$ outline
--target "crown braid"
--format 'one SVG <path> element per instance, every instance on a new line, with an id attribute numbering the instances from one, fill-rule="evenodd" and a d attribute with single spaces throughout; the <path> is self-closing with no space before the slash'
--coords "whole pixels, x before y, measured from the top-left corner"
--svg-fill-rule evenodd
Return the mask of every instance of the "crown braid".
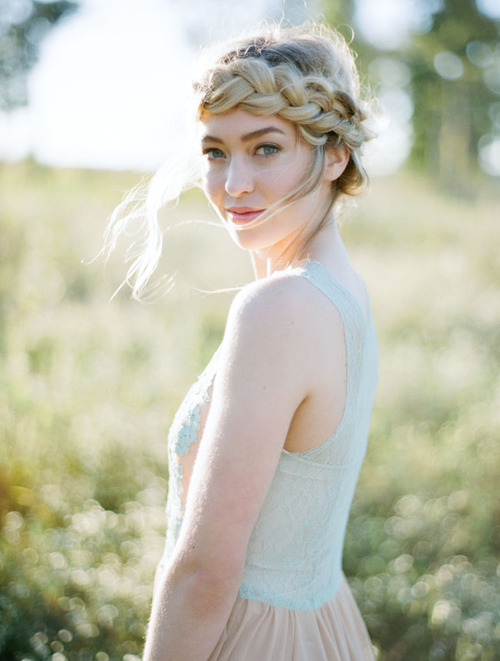
<path id="1" fill-rule="evenodd" d="M 367 177 L 360 158 L 360 148 L 372 136 L 366 125 L 366 115 L 359 97 L 359 80 L 352 54 L 344 39 L 337 33 L 323 28 L 317 30 L 296 28 L 288 29 L 278 28 L 247 41 L 239 42 L 215 63 L 194 86 L 199 99 L 198 116 L 205 110 L 215 114 L 224 113 L 237 107 L 258 115 L 276 115 L 295 124 L 301 137 L 316 147 L 344 145 L 350 150 L 350 159 L 347 168 L 336 184 L 337 193 L 354 194 L 366 181 Z"/>

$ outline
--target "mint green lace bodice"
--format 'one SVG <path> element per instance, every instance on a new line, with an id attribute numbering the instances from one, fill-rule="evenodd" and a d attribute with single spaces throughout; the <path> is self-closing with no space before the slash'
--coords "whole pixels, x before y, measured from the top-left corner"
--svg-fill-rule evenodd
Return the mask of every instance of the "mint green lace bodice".
<path id="1" fill-rule="evenodd" d="M 334 597 L 342 581 L 342 550 L 350 507 L 359 473 L 366 449 L 370 417 L 378 373 L 377 344 L 371 316 L 367 318 L 358 301 L 318 262 L 308 261 L 305 266 L 292 270 L 322 291 L 338 309 L 344 323 L 347 357 L 347 391 L 343 417 L 335 433 L 319 446 L 302 453 L 291 453 L 283 449 L 272 483 L 253 530 L 248 547 L 243 578 L 239 591 L 241 597 L 292 609 L 315 608 Z M 218 351 L 189 392 L 174 418 L 168 440 L 170 475 L 167 508 L 167 539 L 162 563 L 166 562 L 172 551 L 182 523 L 184 462 L 192 445 L 197 443 L 200 424 L 200 407 L 210 399 L 209 391 L 217 368 Z"/>

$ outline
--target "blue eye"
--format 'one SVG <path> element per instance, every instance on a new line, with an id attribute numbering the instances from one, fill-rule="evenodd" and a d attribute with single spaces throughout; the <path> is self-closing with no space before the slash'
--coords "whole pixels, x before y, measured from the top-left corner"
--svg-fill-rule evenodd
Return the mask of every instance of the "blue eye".
<path id="1" fill-rule="evenodd" d="M 224 154 L 220 149 L 216 148 L 207 148 L 203 150 L 203 154 L 207 156 L 209 160 L 213 160 L 217 159 L 224 158 Z"/>
<path id="2" fill-rule="evenodd" d="M 280 151 L 280 147 L 276 145 L 270 144 L 264 144 L 256 148 L 256 153 L 263 156 L 271 156 Z"/>

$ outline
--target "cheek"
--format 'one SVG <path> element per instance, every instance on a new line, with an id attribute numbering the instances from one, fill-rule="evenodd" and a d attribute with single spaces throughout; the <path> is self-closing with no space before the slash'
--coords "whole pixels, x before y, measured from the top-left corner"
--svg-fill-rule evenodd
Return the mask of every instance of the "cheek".
<path id="1" fill-rule="evenodd" d="M 276 170 L 269 170 L 263 180 L 262 185 L 273 191 L 277 197 L 282 197 L 298 187 L 303 181 L 307 173 L 303 164 L 293 161 L 286 166 Z"/>
<path id="2" fill-rule="evenodd" d="M 212 203 L 217 204 L 220 198 L 224 196 L 224 181 L 222 177 L 213 172 L 208 172 L 203 174 L 202 181 L 202 185 L 206 196 Z"/>

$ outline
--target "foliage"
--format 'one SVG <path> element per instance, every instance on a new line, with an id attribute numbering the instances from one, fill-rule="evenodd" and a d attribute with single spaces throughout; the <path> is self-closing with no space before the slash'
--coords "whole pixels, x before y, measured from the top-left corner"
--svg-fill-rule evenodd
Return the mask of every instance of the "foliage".
<path id="1" fill-rule="evenodd" d="M 416 36 L 404 57 L 413 73 L 411 84 L 415 109 L 415 137 L 414 156 L 427 170 L 440 175 L 448 185 L 458 181 L 460 186 L 466 183 L 471 169 L 477 168 L 478 141 L 492 129 L 492 109 L 499 100 L 500 88 L 498 48 L 500 44 L 500 24 L 479 11 L 475 0 L 443 0 L 438 10 L 433 15 L 431 26 L 427 33 Z"/>
<path id="2" fill-rule="evenodd" d="M 168 233 L 168 265 L 180 271 L 177 286 L 158 304 L 139 307 L 123 289 L 109 302 L 124 269 L 113 259 L 103 275 L 100 266 L 79 263 L 98 251 L 104 219 L 135 178 L 122 174 L 45 170 L 29 162 L 1 169 L 0 190 L 3 205 L 0 258 L 0 654 L 1 659 L 133 661 L 141 654 L 154 570 L 162 550 L 167 476 L 165 441 L 167 427 L 185 391 L 219 342 L 231 294 L 201 294 L 198 289 L 220 289 L 250 278 L 246 258 L 219 229 L 189 223 Z M 380 343 L 381 375 L 370 446 L 357 492 L 346 541 L 345 569 L 382 660 L 487 661 L 500 658 L 500 513 L 498 497 L 500 383 L 498 365 L 499 330 L 498 192 L 484 189 L 473 198 L 449 198 L 409 172 L 378 182 L 343 230 L 357 265 L 370 284 Z M 194 192 L 173 213 L 186 220 L 209 213 Z"/>
<path id="3" fill-rule="evenodd" d="M 0 7 L 0 108 L 6 110 L 27 103 L 26 76 L 37 60 L 38 50 L 40 41 L 51 28 L 65 15 L 76 8 L 76 3 L 71 0 L 2 0 Z"/>
<path id="4" fill-rule="evenodd" d="M 369 36 L 355 30 L 354 49 L 360 56 L 359 62 L 362 70 L 369 73 L 368 79 L 382 92 L 389 91 L 388 100 L 394 107 L 385 108 L 390 116 L 401 102 L 401 96 L 392 92 L 401 90 L 410 98 L 413 109 L 412 125 L 413 135 L 412 165 L 437 178 L 450 189 L 461 189 L 470 185 L 469 179 L 478 169 L 478 155 L 482 143 L 490 138 L 498 137 L 500 89 L 500 21 L 482 12 L 476 0 L 419 0 L 406 10 L 428 17 L 399 47 L 376 47 L 369 43 Z M 340 4 L 333 0 L 325 0 L 325 6 L 331 16 Z"/>

